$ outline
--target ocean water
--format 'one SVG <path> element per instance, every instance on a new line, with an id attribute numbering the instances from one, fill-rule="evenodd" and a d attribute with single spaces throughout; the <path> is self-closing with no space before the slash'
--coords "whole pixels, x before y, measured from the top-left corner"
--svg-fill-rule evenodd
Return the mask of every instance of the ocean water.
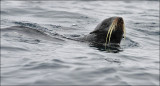
<path id="1" fill-rule="evenodd" d="M 1 3 L 1 85 L 159 85 L 159 34 L 159 1 L 6 1 L 2 0 Z M 76 41 L 64 38 L 62 37 L 72 37 L 81 36 L 85 35 L 94 30 L 94 29 L 102 20 L 114 16 L 119 16 L 123 17 L 125 23 L 126 29 L 126 40 L 123 39 L 121 45 L 121 50 L 116 52 L 112 51 L 106 51 L 98 47 L 92 46 L 91 47 L 89 43 Z"/>

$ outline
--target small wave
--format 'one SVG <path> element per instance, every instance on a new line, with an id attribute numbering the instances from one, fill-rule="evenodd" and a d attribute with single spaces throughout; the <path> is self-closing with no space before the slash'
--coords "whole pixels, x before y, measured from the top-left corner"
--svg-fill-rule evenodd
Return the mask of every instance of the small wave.
<path id="1" fill-rule="evenodd" d="M 32 44 L 36 44 L 40 43 L 41 40 L 37 39 L 29 39 L 31 40 L 27 39 L 20 39 L 19 42 L 23 42 Z"/>
<path id="2" fill-rule="evenodd" d="M 124 49 L 129 48 L 135 48 L 140 46 L 139 43 L 132 40 L 128 37 L 126 37 L 124 41 L 124 39 L 122 40 L 120 45 L 118 44 L 119 45 L 115 44 L 111 44 L 108 46 L 103 45 L 105 44 L 90 43 L 89 45 L 90 47 L 94 47 L 98 50 L 107 52 L 108 53 L 118 53 L 123 51 Z"/>
<path id="3" fill-rule="evenodd" d="M 138 29 L 136 30 L 144 33 L 145 33 L 149 35 L 160 35 L 160 32 L 159 31 L 155 31 L 149 30 L 151 31 L 148 30 Z"/>
<path id="4" fill-rule="evenodd" d="M 118 53 L 124 50 L 118 45 L 114 45 L 106 46 L 102 44 L 90 43 L 89 46 L 92 47 L 96 47 L 97 50 L 104 51 L 108 53 Z"/>
<path id="5" fill-rule="evenodd" d="M 43 27 L 36 23 L 23 22 L 18 22 L 17 21 L 13 22 L 13 23 L 20 26 L 29 27 L 34 29 L 38 29 L 43 31 L 46 32 L 47 28 Z"/>
<path id="6" fill-rule="evenodd" d="M 36 23 L 20 22 L 13 22 L 16 24 L 21 26 L 25 26 L 21 28 L 23 28 L 28 27 L 29 29 L 36 30 L 36 31 L 45 35 L 52 36 L 52 37 L 55 36 L 63 36 L 55 32 L 51 32 L 51 30 L 47 29 L 49 28 L 43 27 L 40 25 Z M 58 28 L 62 26 L 52 25 L 53 26 L 56 28 Z"/>
<path id="7" fill-rule="evenodd" d="M 64 41 L 59 34 L 55 32 L 51 32 L 48 28 L 42 26 L 36 23 L 24 22 L 18 21 L 20 22 L 15 21 L 11 21 L 14 25 L 15 23 L 15 26 L 4 28 L 1 29 L 2 32 L 6 31 L 11 32 L 9 31 L 19 32 L 17 33 L 23 35 L 32 36 L 30 37 L 36 40 L 30 40 L 23 38 L 25 39 L 19 40 L 23 42 L 33 43 L 37 43 L 40 41 L 37 41 L 44 38 L 46 41 L 46 39 L 48 40 L 52 40 L 56 42 Z"/>
<path id="8" fill-rule="evenodd" d="M 125 40 L 122 40 L 121 45 L 122 48 L 128 48 L 139 47 L 140 46 L 139 43 L 132 40 L 128 37 L 127 36 Z"/>
<path id="9" fill-rule="evenodd" d="M 7 15 L 9 14 L 5 11 L 2 11 L 1 9 L 0 13 L 1 11 L 1 15 Z"/>
<path id="10" fill-rule="evenodd" d="M 120 64 L 121 63 L 120 59 L 107 58 L 105 60 L 111 63 L 116 63 Z"/>
<path id="11" fill-rule="evenodd" d="M 58 63 L 50 63 L 46 62 L 48 63 L 35 63 L 31 64 L 29 63 L 23 66 L 25 67 L 22 67 L 26 70 L 31 70 L 44 69 L 56 69 L 54 68 L 58 69 L 65 68 L 70 68 L 70 66 L 65 65 Z"/>
<path id="12" fill-rule="evenodd" d="M 3 46 L 1 46 L 2 51 L 3 50 L 10 51 L 29 51 L 27 49 L 16 47 Z"/>
<path id="13" fill-rule="evenodd" d="M 35 17 L 39 17 L 52 18 L 66 18 L 79 19 L 89 19 L 89 17 L 88 16 L 77 13 L 73 12 L 63 11 L 59 11 L 53 10 L 51 11 L 39 12 L 34 15 Z M 47 13 L 47 14 L 46 15 L 46 13 Z"/>

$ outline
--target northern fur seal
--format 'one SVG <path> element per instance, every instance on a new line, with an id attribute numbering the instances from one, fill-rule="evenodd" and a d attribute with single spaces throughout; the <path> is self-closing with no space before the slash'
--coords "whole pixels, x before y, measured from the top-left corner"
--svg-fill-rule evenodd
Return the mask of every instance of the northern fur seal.
<path id="1" fill-rule="evenodd" d="M 125 37 L 125 29 L 124 22 L 122 17 L 112 17 L 108 18 L 104 20 L 99 24 L 97 26 L 94 31 L 90 32 L 89 35 L 84 36 L 86 37 L 80 38 L 80 40 L 87 41 L 91 42 L 92 44 L 105 45 L 105 46 L 110 45 L 108 46 L 113 45 L 119 45 L 123 37 Z"/>
<path id="2" fill-rule="evenodd" d="M 124 22 L 122 17 L 111 17 L 109 18 L 108 18 L 104 20 L 99 24 L 97 26 L 94 31 L 90 32 L 89 34 L 84 36 L 84 37 L 79 36 L 77 37 L 68 37 L 58 34 L 52 34 L 50 35 L 56 36 L 60 36 L 60 37 L 69 39 L 74 40 L 87 42 L 87 41 L 95 46 L 99 45 L 98 46 L 98 47 L 100 46 L 104 46 L 105 44 L 105 48 L 107 46 L 117 45 L 116 46 L 118 45 L 118 47 L 123 37 L 123 33 L 125 37 L 125 29 Z M 11 27 L 12 29 L 15 28 L 22 28 L 28 30 L 32 29 L 33 28 L 29 28 L 22 25 L 23 26 L 19 26 Z M 38 30 L 40 29 L 37 30 L 36 28 L 36 31 L 42 32 Z M 45 34 L 44 32 L 43 34 Z"/>

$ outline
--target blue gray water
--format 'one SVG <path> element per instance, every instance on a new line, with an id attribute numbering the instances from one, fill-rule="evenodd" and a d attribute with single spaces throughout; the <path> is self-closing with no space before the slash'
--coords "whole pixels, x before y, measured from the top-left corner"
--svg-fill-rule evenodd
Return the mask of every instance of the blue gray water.
<path id="1" fill-rule="evenodd" d="M 4 85 L 159 85 L 159 16 L 159 1 L 1 1 L 1 84 Z M 83 36 L 94 30 L 97 24 L 101 22 L 103 19 L 108 18 L 113 16 L 120 16 L 124 18 L 126 29 L 126 39 L 122 40 L 121 47 L 121 51 L 114 52 L 106 51 L 100 48 L 88 45 L 89 43 L 75 41 L 71 40 L 61 37 L 61 36 L 70 37 Z"/>

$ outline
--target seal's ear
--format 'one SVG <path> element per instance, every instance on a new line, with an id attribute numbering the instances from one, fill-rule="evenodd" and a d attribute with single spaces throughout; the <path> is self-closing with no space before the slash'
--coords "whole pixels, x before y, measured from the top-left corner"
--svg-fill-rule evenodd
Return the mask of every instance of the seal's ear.
<path id="1" fill-rule="evenodd" d="M 95 31 L 90 32 L 90 34 L 97 33 L 99 32 L 99 30 L 95 30 Z"/>

